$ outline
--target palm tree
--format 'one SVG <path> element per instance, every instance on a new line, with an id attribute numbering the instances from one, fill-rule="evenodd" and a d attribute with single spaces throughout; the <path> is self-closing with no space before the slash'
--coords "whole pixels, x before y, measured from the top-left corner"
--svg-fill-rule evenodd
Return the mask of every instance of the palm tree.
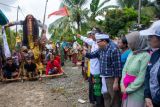
<path id="1" fill-rule="evenodd" d="M 99 16 L 104 16 L 105 18 L 105 12 L 110 8 L 116 8 L 120 7 L 115 5 L 103 6 L 111 0 L 104 0 L 104 1 L 100 3 L 100 0 L 92 0 L 90 5 L 90 9 L 91 15 L 88 20 L 88 22 L 91 27 L 96 26 L 97 26 L 97 22 L 96 17 Z"/>
<path id="2" fill-rule="evenodd" d="M 84 28 L 84 25 L 87 25 L 86 23 L 88 23 L 90 26 L 89 27 L 94 27 L 92 26 L 96 25 L 96 19 L 95 21 L 96 16 L 101 15 L 103 15 L 106 10 L 108 10 L 108 8 L 113 7 L 113 6 L 109 6 L 104 7 L 104 4 L 110 1 L 111 0 L 105 0 L 101 3 L 100 4 L 100 0 L 92 0 L 90 6 L 90 10 L 86 8 L 83 8 L 88 0 L 63 0 L 63 1 L 60 6 L 61 7 L 63 7 L 65 5 L 68 7 L 70 15 L 69 17 L 63 17 L 59 19 L 56 20 L 56 21 L 51 24 L 50 23 L 49 31 L 51 31 L 51 29 L 59 27 L 60 28 L 65 29 L 72 28 L 70 29 L 75 29 L 75 27 L 72 27 L 76 25 L 77 27 L 77 31 L 80 32 L 81 30 L 82 24 Z M 89 29 L 88 27 L 88 26 L 85 27 Z M 114 6 L 115 7 L 116 7 L 118 6 Z M 66 25 L 70 25 L 68 26 Z M 64 26 L 65 28 L 63 28 Z M 67 28 L 65 27 L 69 27 Z"/>
<path id="3" fill-rule="evenodd" d="M 92 0 L 90 6 L 90 10 L 92 14 L 91 16 L 93 19 L 97 16 L 99 15 L 103 15 L 106 10 L 109 10 L 107 9 L 112 7 L 113 8 L 118 7 L 116 6 L 111 5 L 107 6 L 104 7 L 105 4 L 111 0 L 105 0 L 101 3 L 100 4 L 100 0 Z"/>
<path id="4" fill-rule="evenodd" d="M 69 11 L 69 17 L 63 17 L 59 19 L 58 18 L 55 22 L 51 23 L 49 28 L 51 32 L 51 29 L 59 27 L 59 28 L 63 29 L 67 29 L 71 28 L 72 30 L 76 28 L 74 27 L 72 27 L 76 25 L 77 27 L 78 32 L 80 32 L 81 27 L 81 23 L 85 21 L 86 20 L 85 15 L 86 17 L 89 10 L 85 8 L 86 9 L 82 9 L 83 5 L 84 7 L 85 5 L 87 1 L 88 0 L 63 0 L 60 6 L 61 7 L 65 6 L 63 5 L 67 6 L 67 7 Z"/>

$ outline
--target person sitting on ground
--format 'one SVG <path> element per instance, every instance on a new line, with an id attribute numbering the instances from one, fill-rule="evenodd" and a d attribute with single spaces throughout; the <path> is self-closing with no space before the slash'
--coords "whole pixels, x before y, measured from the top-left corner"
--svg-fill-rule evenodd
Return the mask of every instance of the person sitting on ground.
<path id="1" fill-rule="evenodd" d="M 6 66 L 5 64 L 3 68 L 4 74 L 4 78 L 11 79 L 13 76 L 13 78 L 18 76 L 18 69 L 19 69 L 17 65 L 13 63 L 13 61 L 12 57 L 8 57 L 7 60 Z"/>
<path id="2" fill-rule="evenodd" d="M 61 64 L 61 59 L 60 55 L 56 55 L 55 58 L 55 60 L 59 61 L 57 62 Z"/>
<path id="3" fill-rule="evenodd" d="M 61 63 L 60 65 L 59 61 L 56 60 L 54 55 L 52 54 L 50 54 L 50 59 L 47 64 L 46 69 L 46 75 L 50 75 L 60 73 L 62 72 L 61 67 Z"/>
<path id="4" fill-rule="evenodd" d="M 27 60 L 25 64 L 24 63 L 24 67 L 26 75 L 24 75 L 30 78 L 32 78 L 36 76 L 37 74 L 37 68 L 36 64 L 32 62 L 32 58 L 31 57 L 27 57 L 26 60 Z"/>

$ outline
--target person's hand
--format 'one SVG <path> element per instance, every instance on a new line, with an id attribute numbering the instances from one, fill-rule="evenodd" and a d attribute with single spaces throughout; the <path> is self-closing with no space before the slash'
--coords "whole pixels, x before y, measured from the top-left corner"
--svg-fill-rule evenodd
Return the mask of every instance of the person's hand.
<path id="1" fill-rule="evenodd" d="M 54 67 L 55 70 L 57 70 L 57 67 Z"/>
<path id="2" fill-rule="evenodd" d="M 113 90 L 116 91 L 118 91 L 119 90 L 119 86 L 118 82 L 114 82 L 113 86 Z"/>
<path id="3" fill-rule="evenodd" d="M 125 89 L 124 85 L 121 85 L 121 91 L 122 93 L 126 93 L 126 89 Z"/>
<path id="4" fill-rule="evenodd" d="M 82 36 L 79 34 L 77 34 L 77 38 L 80 38 Z"/>
<path id="5" fill-rule="evenodd" d="M 153 106 L 152 102 L 150 98 L 145 98 L 146 107 L 153 107 Z"/>
<path id="6" fill-rule="evenodd" d="M 87 50 L 83 50 L 82 53 L 84 56 L 85 56 L 87 52 L 85 51 Z"/>

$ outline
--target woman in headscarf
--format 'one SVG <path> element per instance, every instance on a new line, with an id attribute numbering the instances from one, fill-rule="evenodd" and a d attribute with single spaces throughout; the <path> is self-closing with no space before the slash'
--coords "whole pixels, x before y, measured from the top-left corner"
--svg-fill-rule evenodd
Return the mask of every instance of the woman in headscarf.
<path id="1" fill-rule="evenodd" d="M 150 57 L 149 51 L 148 53 L 149 47 L 147 42 L 147 38 L 140 36 L 139 32 L 131 32 L 133 33 L 129 33 L 126 37 L 127 41 L 128 41 L 128 45 L 131 50 L 131 53 L 130 53 L 126 62 L 123 69 L 122 73 L 121 86 L 121 90 L 123 94 L 122 101 L 122 107 L 144 107 L 144 81 L 147 65 L 149 61 Z"/>

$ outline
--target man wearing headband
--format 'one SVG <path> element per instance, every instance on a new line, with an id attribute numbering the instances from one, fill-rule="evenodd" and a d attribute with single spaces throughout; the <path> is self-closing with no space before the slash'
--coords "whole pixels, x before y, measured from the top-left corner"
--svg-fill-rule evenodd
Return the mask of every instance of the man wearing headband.
<path id="1" fill-rule="evenodd" d="M 97 34 L 95 35 L 97 43 L 99 47 L 99 49 L 95 51 L 90 53 L 86 53 L 85 50 L 83 53 L 86 57 L 91 59 L 93 58 L 97 58 L 99 59 L 100 67 L 100 75 L 102 79 L 102 91 L 101 89 L 104 99 L 104 103 L 105 107 L 118 107 L 120 106 L 119 99 L 120 101 L 119 79 L 121 76 L 122 71 L 121 58 L 120 52 L 117 46 L 110 40 L 108 35 L 104 34 Z"/>

